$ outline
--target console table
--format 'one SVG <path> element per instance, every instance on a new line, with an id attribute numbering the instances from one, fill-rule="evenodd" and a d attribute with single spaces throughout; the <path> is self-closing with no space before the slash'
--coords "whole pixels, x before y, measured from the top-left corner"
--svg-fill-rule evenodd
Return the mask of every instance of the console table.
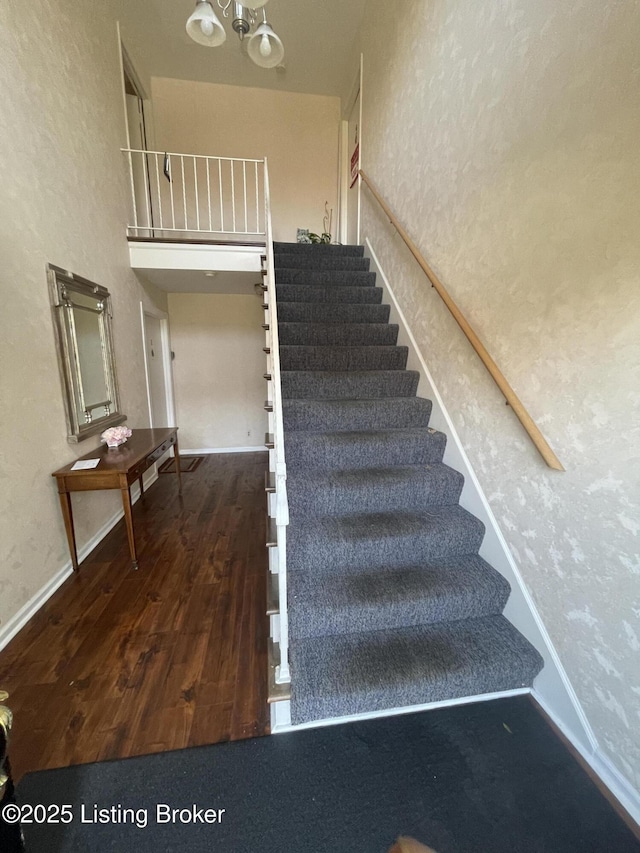
<path id="1" fill-rule="evenodd" d="M 99 459 L 98 466 L 88 469 L 72 470 L 75 463 L 71 463 L 51 474 L 56 478 L 62 512 L 74 570 L 78 571 L 78 562 L 71 499 L 71 492 L 117 489 L 121 491 L 132 563 L 134 569 L 138 569 L 130 487 L 136 480 L 140 480 L 141 495 L 144 495 L 142 474 L 173 446 L 179 493 L 182 489 L 177 432 L 176 427 L 154 429 L 135 429 L 126 443 L 115 449 L 109 449 L 105 445 L 90 452 L 76 461 Z"/>

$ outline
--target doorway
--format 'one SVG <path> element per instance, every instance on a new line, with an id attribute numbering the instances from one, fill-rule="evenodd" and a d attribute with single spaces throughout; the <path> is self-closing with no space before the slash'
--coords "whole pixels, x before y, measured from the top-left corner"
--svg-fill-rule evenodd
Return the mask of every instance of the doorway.
<path id="1" fill-rule="evenodd" d="M 122 79 L 126 125 L 126 147 L 134 152 L 145 152 L 149 150 L 149 144 L 146 113 L 149 103 L 143 87 L 123 44 L 121 42 L 122 70 Z M 136 222 L 137 226 L 133 236 L 153 236 L 154 216 L 154 201 L 151 189 L 151 179 L 148 155 L 139 153 L 128 154 L 135 208 L 134 216 L 130 222 Z"/>
<path id="2" fill-rule="evenodd" d="M 172 374 L 172 355 L 170 340 L 168 316 L 163 311 L 146 309 L 141 301 L 141 317 L 145 362 L 145 369 L 150 427 L 154 428 L 175 426 L 175 415 Z M 158 464 L 172 452 L 168 451 Z"/>
<path id="3" fill-rule="evenodd" d="M 342 209 L 341 222 L 341 243 L 356 244 L 360 243 L 361 189 L 361 180 L 358 172 L 362 161 L 362 57 L 361 55 L 359 72 L 354 83 L 342 120 L 342 169 L 341 192 Z"/>

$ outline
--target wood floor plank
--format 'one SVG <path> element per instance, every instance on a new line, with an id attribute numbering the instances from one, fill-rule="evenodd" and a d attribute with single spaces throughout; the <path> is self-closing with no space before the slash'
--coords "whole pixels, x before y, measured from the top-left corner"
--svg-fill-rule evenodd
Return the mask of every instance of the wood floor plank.
<path id="1" fill-rule="evenodd" d="M 17 779 L 26 771 L 130 756 L 265 734 L 270 730 L 267 697 L 267 621 L 264 591 L 267 563 L 264 535 L 266 453 L 210 455 L 196 470 L 183 476 L 183 496 L 177 494 L 174 478 L 161 476 L 133 509 L 141 568 L 131 571 L 124 525 L 119 524 L 0 654 L 0 685 L 11 693 L 9 703 L 16 716 L 10 754 Z"/>

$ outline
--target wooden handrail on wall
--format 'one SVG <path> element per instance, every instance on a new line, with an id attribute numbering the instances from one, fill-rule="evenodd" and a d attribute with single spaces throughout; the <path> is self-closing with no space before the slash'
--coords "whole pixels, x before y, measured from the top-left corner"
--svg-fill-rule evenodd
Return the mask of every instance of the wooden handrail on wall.
<path id="1" fill-rule="evenodd" d="M 565 470 L 552 449 L 512 388 L 444 286 L 392 212 L 370 179 L 363 170 L 359 170 L 360 175 L 374 197 L 442 299 L 498 386 L 544 460 L 550 468 L 560 471 Z"/>

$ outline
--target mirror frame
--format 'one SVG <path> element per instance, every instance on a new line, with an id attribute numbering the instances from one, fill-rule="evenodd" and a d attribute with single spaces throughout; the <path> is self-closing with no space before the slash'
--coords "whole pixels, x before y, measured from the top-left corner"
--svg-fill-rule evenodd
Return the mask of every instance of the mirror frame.
<path id="1" fill-rule="evenodd" d="M 56 345 L 67 421 L 68 441 L 76 443 L 126 421 L 126 415 L 121 413 L 113 344 L 111 296 L 107 289 L 88 280 L 50 264 L 47 268 L 56 336 Z M 78 293 L 96 300 L 100 331 L 103 368 L 108 399 L 104 401 L 105 414 L 99 418 L 92 416 L 92 411 L 82 409 L 83 391 L 78 348 L 73 319 L 73 305 L 68 292 Z"/>

